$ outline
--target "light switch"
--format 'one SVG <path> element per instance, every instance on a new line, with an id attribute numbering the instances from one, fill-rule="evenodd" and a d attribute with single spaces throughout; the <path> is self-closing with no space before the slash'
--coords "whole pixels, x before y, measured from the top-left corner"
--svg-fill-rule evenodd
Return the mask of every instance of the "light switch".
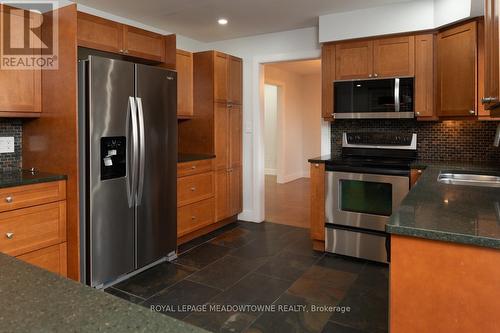
<path id="1" fill-rule="evenodd" d="M 14 148 L 14 137 L 0 137 L 0 153 L 14 153 L 15 149 Z"/>

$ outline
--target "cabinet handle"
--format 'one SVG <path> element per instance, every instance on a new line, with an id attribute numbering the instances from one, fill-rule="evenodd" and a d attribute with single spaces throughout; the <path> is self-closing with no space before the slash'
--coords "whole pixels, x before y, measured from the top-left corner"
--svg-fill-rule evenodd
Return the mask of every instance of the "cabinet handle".
<path id="1" fill-rule="evenodd" d="M 469 114 L 474 115 L 475 115 L 475 110 L 471 110 L 470 109 Z"/>
<path id="2" fill-rule="evenodd" d="M 192 220 L 196 220 L 197 219 L 196 216 L 192 216 L 191 218 Z"/>
<path id="3" fill-rule="evenodd" d="M 120 48 L 119 53 L 124 53 L 124 51 L 125 50 L 121 49 Z"/>
<path id="4" fill-rule="evenodd" d="M 482 104 L 486 104 L 498 102 L 498 97 L 485 97 L 481 99 Z"/>
<path id="5" fill-rule="evenodd" d="M 10 203 L 14 202 L 13 201 L 13 197 L 11 196 L 9 196 L 5 198 L 5 202 Z"/>
<path id="6" fill-rule="evenodd" d="M 315 164 L 315 167 L 318 168 L 319 166 L 319 164 Z"/>
<path id="7" fill-rule="evenodd" d="M 14 233 L 12 232 L 8 232 L 4 235 L 6 235 L 6 238 L 10 240 L 11 239 L 13 239 L 14 235 Z"/>
<path id="8" fill-rule="evenodd" d="M 190 168 L 194 170 L 195 168 L 196 170 L 196 165 L 194 165 Z"/>
<path id="9" fill-rule="evenodd" d="M 122 53 L 127 54 L 129 53 L 129 50 L 123 50 L 125 51 Z"/>
<path id="10" fill-rule="evenodd" d="M 193 192 L 196 191 L 196 187 L 191 187 L 191 189 L 189 189 Z"/>
<path id="11" fill-rule="evenodd" d="M 420 112 L 418 110 L 416 113 L 417 116 L 420 116 Z"/>
<path id="12" fill-rule="evenodd" d="M 372 78 L 372 74 L 369 74 L 368 77 L 371 78 Z"/>
<path id="13" fill-rule="evenodd" d="M 378 77 L 378 74 L 376 73 L 375 72 L 374 77 Z"/>
<path id="14" fill-rule="evenodd" d="M 422 170 L 419 169 L 417 172 L 418 174 L 422 174 Z"/>

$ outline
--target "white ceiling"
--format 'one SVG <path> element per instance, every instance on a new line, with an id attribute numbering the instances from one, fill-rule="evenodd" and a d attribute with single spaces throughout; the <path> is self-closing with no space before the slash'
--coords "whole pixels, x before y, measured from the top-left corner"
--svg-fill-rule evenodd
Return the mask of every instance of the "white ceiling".
<path id="1" fill-rule="evenodd" d="M 320 15 L 343 12 L 384 5 L 393 3 L 406 2 L 411 0 L 141 0 L 73 0 L 77 3 L 145 24 L 160 29 L 172 32 L 204 42 L 210 42 L 274 32 L 290 30 L 307 27 L 316 26 Z M 228 18 L 229 22 L 228 26 L 219 26 L 216 21 L 220 17 Z"/>
<path id="2" fill-rule="evenodd" d="M 316 59 L 314 60 L 288 61 L 286 62 L 271 63 L 264 65 L 267 66 L 277 68 L 281 70 L 294 73 L 300 75 L 312 75 L 321 73 L 321 60 Z"/>

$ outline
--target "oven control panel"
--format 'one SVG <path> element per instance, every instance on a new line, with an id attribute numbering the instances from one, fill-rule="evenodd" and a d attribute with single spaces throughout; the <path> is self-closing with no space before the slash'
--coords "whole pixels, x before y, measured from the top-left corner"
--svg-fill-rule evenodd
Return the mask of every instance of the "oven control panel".
<path id="1" fill-rule="evenodd" d="M 347 143 L 353 145 L 367 145 L 382 146 L 386 145 L 395 146 L 408 146 L 412 144 L 413 134 L 399 133 L 393 133 L 371 132 L 363 132 L 359 133 L 346 133 Z"/>

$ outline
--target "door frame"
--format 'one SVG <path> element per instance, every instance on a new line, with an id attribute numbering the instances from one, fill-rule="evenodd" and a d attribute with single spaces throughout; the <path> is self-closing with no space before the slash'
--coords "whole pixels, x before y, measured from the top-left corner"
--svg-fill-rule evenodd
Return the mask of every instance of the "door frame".
<path id="1" fill-rule="evenodd" d="M 265 165 L 264 136 L 264 114 L 265 110 L 264 95 L 264 86 L 265 82 L 264 73 L 264 64 L 278 62 L 317 59 L 321 58 L 321 50 L 314 50 L 299 52 L 286 53 L 254 57 L 252 67 L 253 77 L 256 78 L 253 82 L 252 93 L 252 102 L 254 106 L 252 109 L 252 116 L 253 122 L 252 126 L 253 136 L 253 175 L 254 183 L 253 196 L 254 210 L 251 219 L 249 215 L 247 220 L 259 223 L 265 221 L 265 177 L 264 173 Z M 322 140 L 321 147 L 322 154 L 326 151 L 330 151 L 329 141 Z M 324 128 L 322 126 L 322 138 Z M 329 134 L 329 126 L 328 128 L 328 136 Z"/>

